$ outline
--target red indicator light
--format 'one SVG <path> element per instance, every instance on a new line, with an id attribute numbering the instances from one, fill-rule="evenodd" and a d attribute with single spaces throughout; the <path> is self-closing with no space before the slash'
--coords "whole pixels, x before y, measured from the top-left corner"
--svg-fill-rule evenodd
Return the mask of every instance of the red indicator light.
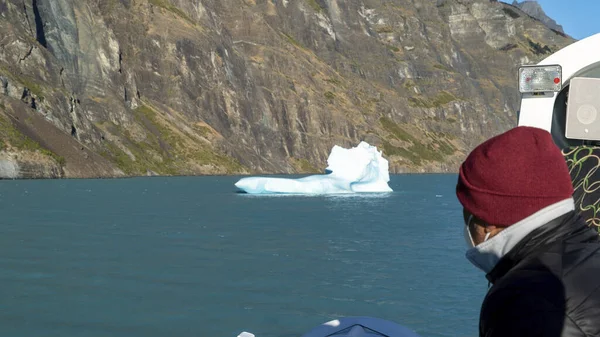
<path id="1" fill-rule="evenodd" d="M 554 82 L 555 84 L 559 84 L 560 82 L 560 80 L 557 76 L 555 79 L 554 77 Z"/>

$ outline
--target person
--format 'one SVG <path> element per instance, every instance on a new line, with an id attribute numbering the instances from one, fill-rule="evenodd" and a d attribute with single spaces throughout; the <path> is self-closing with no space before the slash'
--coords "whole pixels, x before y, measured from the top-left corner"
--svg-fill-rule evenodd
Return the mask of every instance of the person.
<path id="1" fill-rule="evenodd" d="M 487 337 L 506 336 L 600 336 L 600 239 L 597 231 L 588 226 L 574 207 L 573 186 L 565 158 L 546 130 L 532 127 L 520 126 L 487 140 L 474 149 L 461 165 L 456 190 L 457 197 L 463 208 L 464 234 L 468 247 L 466 258 L 485 273 L 491 286 L 482 303 L 479 321 L 479 335 Z"/>

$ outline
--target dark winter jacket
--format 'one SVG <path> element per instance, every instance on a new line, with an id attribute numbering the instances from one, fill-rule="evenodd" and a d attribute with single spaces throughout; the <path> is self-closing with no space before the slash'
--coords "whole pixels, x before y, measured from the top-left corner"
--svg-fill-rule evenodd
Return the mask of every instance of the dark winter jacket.
<path id="1" fill-rule="evenodd" d="M 486 277 L 493 284 L 483 303 L 480 318 L 480 337 L 490 337 L 526 336 L 531 337 L 600 336 L 600 239 L 596 229 L 588 227 L 575 212 L 570 212 L 531 232 L 503 257 Z"/>

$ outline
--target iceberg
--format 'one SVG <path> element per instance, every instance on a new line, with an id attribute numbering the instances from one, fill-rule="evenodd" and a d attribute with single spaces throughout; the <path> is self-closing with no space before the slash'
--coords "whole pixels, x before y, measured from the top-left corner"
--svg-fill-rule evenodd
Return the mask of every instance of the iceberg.
<path id="1" fill-rule="evenodd" d="M 355 147 L 348 149 L 335 145 L 332 149 L 327 161 L 328 165 L 326 169 L 327 174 L 309 176 L 301 178 L 251 177 L 245 177 L 236 182 L 235 186 L 246 193 L 253 194 L 332 194 L 366 192 L 393 192 L 388 184 L 389 180 L 389 163 L 376 148 L 363 141 Z"/>

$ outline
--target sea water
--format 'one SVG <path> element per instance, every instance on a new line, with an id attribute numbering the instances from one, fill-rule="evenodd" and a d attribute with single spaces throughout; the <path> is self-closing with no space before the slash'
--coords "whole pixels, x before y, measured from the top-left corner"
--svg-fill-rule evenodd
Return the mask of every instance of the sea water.
<path id="1" fill-rule="evenodd" d="M 234 184 L 240 177 L 139 178 L 112 180 L 58 180 L 0 181 L 0 336 L 103 336 L 122 337 L 181 336 L 234 337 L 242 331 L 252 332 L 258 337 L 299 336 L 321 323 L 344 316 L 371 316 L 391 320 L 411 328 L 423 336 L 476 336 L 480 305 L 487 288 L 485 277 L 464 258 L 466 247 L 462 233 L 462 212 L 454 194 L 456 175 L 392 175 L 390 183 L 393 193 L 314 196 L 260 196 L 237 193 Z"/>

